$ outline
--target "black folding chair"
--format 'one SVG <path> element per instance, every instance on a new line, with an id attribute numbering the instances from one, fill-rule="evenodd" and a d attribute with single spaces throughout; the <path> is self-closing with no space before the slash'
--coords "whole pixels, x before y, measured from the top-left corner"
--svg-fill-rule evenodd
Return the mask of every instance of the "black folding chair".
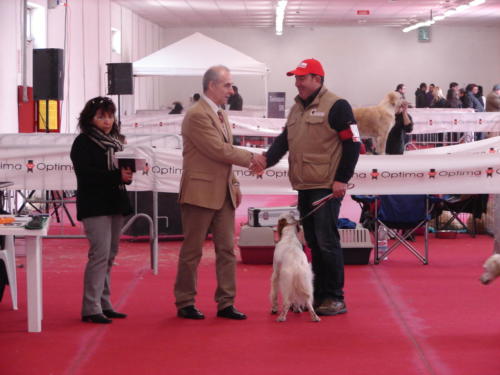
<path id="1" fill-rule="evenodd" d="M 488 194 L 475 194 L 473 195 L 445 195 L 439 199 L 440 211 L 447 211 L 450 213 L 450 217 L 444 224 L 440 224 L 439 217 L 436 217 L 435 226 L 437 231 L 442 230 L 452 230 L 452 223 L 457 223 L 463 230 L 474 238 L 476 234 L 477 230 L 476 220 L 481 218 L 482 214 L 486 212 L 487 208 Z M 459 215 L 463 213 L 467 213 L 471 214 L 472 222 L 471 228 L 469 228 Z"/>

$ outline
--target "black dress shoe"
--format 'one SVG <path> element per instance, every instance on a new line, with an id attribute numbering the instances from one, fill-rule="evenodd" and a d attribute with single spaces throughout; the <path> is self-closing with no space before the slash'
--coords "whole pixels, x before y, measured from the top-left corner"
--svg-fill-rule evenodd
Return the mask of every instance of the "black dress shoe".
<path id="1" fill-rule="evenodd" d="M 231 305 L 217 312 L 217 317 L 221 317 L 236 320 L 243 320 L 248 319 L 246 315 L 238 311 L 235 307 Z"/>
<path id="2" fill-rule="evenodd" d="M 191 305 L 178 309 L 177 314 L 177 316 L 182 318 L 189 319 L 200 320 L 205 318 L 205 317 L 202 312 L 197 309 L 194 305 Z"/>
<path id="3" fill-rule="evenodd" d="M 114 318 L 123 319 L 127 317 L 127 314 L 117 312 L 113 310 L 103 310 L 103 315 L 104 315 L 108 318 Z"/>
<path id="4" fill-rule="evenodd" d="M 112 320 L 107 318 L 107 317 L 102 314 L 96 314 L 92 315 L 82 316 L 82 321 L 84 322 L 88 322 L 100 324 L 107 324 L 112 323 Z"/>

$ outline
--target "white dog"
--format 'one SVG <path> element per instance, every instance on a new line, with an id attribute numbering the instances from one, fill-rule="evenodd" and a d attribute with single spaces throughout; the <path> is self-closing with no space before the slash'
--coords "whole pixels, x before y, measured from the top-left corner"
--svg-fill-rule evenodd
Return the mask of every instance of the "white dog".
<path id="1" fill-rule="evenodd" d="M 376 138 L 376 152 L 379 154 L 385 154 L 386 141 L 390 130 L 393 126 L 395 122 L 395 115 L 401 104 L 402 98 L 398 92 L 389 92 L 379 104 L 375 106 L 356 108 L 353 109 L 353 113 L 357 123 L 360 135 L 364 137 L 370 136 Z"/>
<path id="2" fill-rule="evenodd" d="M 296 309 L 300 312 L 303 308 L 307 308 L 310 313 L 312 321 L 319 322 L 320 319 L 315 312 L 312 305 L 313 297 L 313 275 L 311 267 L 303 250 L 302 245 L 297 236 L 300 229 L 298 221 L 295 220 L 292 213 L 280 215 L 278 222 L 278 231 L 281 238 L 275 247 L 273 262 L 273 272 L 271 282 L 271 292 L 272 314 L 278 313 L 278 288 L 281 293 L 282 299 L 282 310 L 277 320 L 280 322 L 286 321 L 286 317 L 290 308 Z"/>
<path id="3" fill-rule="evenodd" d="M 488 284 L 500 275 L 500 254 L 495 254 L 491 256 L 485 261 L 485 262 L 483 266 L 485 272 L 481 275 L 480 280 L 484 285 Z"/>

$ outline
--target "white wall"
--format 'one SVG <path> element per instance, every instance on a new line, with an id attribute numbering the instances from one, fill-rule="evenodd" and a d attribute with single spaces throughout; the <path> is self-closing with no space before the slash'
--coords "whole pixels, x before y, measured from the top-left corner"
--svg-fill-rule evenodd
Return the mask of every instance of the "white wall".
<path id="1" fill-rule="evenodd" d="M 86 101 L 94 96 L 106 94 L 106 62 L 132 62 L 197 31 L 201 32 L 268 64 L 270 70 L 268 91 L 286 91 L 288 107 L 296 93 L 293 78 L 285 77 L 285 72 L 292 69 L 302 58 L 316 57 L 325 65 L 327 86 L 356 106 L 375 104 L 400 82 L 407 84 L 409 100 L 414 100 L 413 93 L 420 81 L 436 83 L 446 88 L 450 81 L 456 81 L 463 85 L 470 82 L 481 84 L 487 93 L 493 84 L 500 82 L 500 26 L 495 28 L 433 26 L 431 43 L 417 43 L 416 32 L 402 33 L 399 29 L 362 27 L 300 28 L 287 28 L 281 37 L 276 36 L 271 29 L 190 28 L 164 29 L 107 0 L 70 0 L 69 5 L 66 62 L 65 97 L 62 116 L 62 132 L 74 132 L 78 115 Z M 2 116 L 0 132 L 17 132 L 17 86 L 20 82 L 20 0 L 0 1 L 0 44 L 4 53 L 0 61 L 0 112 Z M 122 113 L 131 113 L 136 109 L 156 109 L 171 105 L 172 101 L 179 100 L 186 106 L 193 92 L 201 92 L 201 77 L 176 78 L 164 77 L 160 78 L 135 78 L 135 96 L 122 96 Z M 64 35 L 65 6 L 60 6 L 47 11 L 48 24 L 47 48 L 64 48 Z M 263 83 L 260 79 L 234 77 L 246 104 L 264 105 Z M 111 26 L 122 31 L 122 54 L 118 55 L 111 52 Z M 45 0 L 35 0 L 44 5 Z"/>
<path id="2" fill-rule="evenodd" d="M 7 133 L 14 133 L 18 131 L 17 92 L 17 82 L 22 63 L 19 52 L 20 37 L 16 36 L 20 34 L 20 3 L 17 1 L 0 1 L 0 45 L 2 49 L 2 56 L 0 59 L 0 112 L 2 115 L 2 119 L 0 123 L 0 132 Z"/>
<path id="3" fill-rule="evenodd" d="M 446 27 L 433 25 L 431 43 L 418 43 L 416 32 L 404 33 L 398 29 L 378 27 L 337 27 L 312 29 L 306 28 L 287 28 L 280 38 L 268 29 L 165 29 L 166 45 L 198 31 L 237 49 L 268 65 L 271 70 L 269 78 L 269 91 L 287 91 L 287 105 L 291 105 L 296 92 L 293 79 L 285 76 L 285 72 L 291 69 L 304 58 L 315 57 L 322 62 L 326 71 L 326 85 L 333 91 L 349 100 L 354 107 L 376 104 L 386 92 L 394 90 L 398 83 L 405 83 L 407 87 L 407 99 L 414 101 L 414 91 L 422 81 L 435 83 L 447 89 L 449 82 L 456 81 L 463 85 L 472 82 L 483 85 L 486 92 L 490 91 L 493 84 L 500 82 L 500 28 L 462 27 Z M 201 89 L 201 79 L 189 79 L 171 78 L 162 95 L 162 101 L 168 103 L 180 99 L 185 103 L 193 92 Z M 254 80 L 233 77 L 247 104 L 263 104 L 262 85 Z"/>
<path id="4" fill-rule="evenodd" d="M 67 33 L 65 33 L 66 7 L 61 5 L 53 9 L 47 10 L 47 48 L 63 48 L 66 35 L 68 48 L 65 52 L 65 94 L 63 104 L 61 132 L 74 132 L 78 116 L 86 101 L 98 95 L 105 95 L 107 90 L 106 63 L 115 62 L 131 62 L 155 51 L 163 44 L 164 32 L 160 27 L 107 0 L 70 0 L 68 4 Z M 18 131 L 17 98 L 17 86 L 21 84 L 21 32 L 20 28 L 21 12 L 20 8 L 21 0 L 0 0 L 0 43 L 3 53 L 0 62 L 0 112 L 2 116 L 0 127 L 0 133 L 12 133 Z M 150 78 L 144 82 L 139 82 L 136 91 L 139 95 L 129 96 L 122 96 L 122 113 L 133 111 L 136 101 L 145 108 L 158 106 L 159 91 L 161 78 Z M 122 55 L 111 53 L 111 26 L 122 31 Z M 46 7 L 46 0 L 32 0 L 36 3 Z M 27 74 L 32 75 L 31 68 Z"/>
<path id="5" fill-rule="evenodd" d="M 65 98 L 63 106 L 61 131 L 66 132 L 74 132 L 78 116 L 86 101 L 98 95 L 106 95 L 107 89 L 106 63 L 119 62 L 132 62 L 155 51 L 163 34 L 162 28 L 134 14 L 129 10 L 107 0 L 71 0 L 70 5 L 70 15 L 68 20 L 69 30 L 66 36 L 69 40 L 66 57 Z M 136 95 L 132 96 L 127 95 L 121 96 L 121 112 L 126 114 L 134 111 L 135 103 L 143 104 L 140 99 L 146 96 L 150 99 L 143 107 L 153 106 L 155 102 L 152 86 L 152 82 L 158 82 L 161 78 L 150 78 L 148 82 L 140 82 L 135 89 Z M 63 48 L 65 11 L 64 7 L 60 6 L 53 10 L 49 10 L 49 27 L 48 48 Z M 122 55 L 112 52 L 111 47 L 111 27 L 121 31 L 122 39 Z M 145 91 L 152 92 L 149 97 Z M 114 99 L 116 104 L 118 99 L 115 95 Z"/>

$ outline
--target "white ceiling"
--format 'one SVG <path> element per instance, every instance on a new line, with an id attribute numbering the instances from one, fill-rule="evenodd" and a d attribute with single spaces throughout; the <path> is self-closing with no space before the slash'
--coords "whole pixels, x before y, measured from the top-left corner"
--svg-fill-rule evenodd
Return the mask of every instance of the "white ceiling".
<path id="1" fill-rule="evenodd" d="M 348 26 L 370 26 L 403 27 L 419 21 L 429 20 L 431 13 L 436 16 L 447 10 L 468 2 L 471 0 L 288 0 L 284 23 L 285 27 Z M 112 0 L 139 15 L 165 28 L 182 27 L 231 27 L 274 28 L 276 0 Z M 470 8 L 466 11 L 447 18 L 439 23 L 443 25 L 492 26 L 500 26 L 500 0 L 487 0 L 485 4 Z M 368 10 L 370 15 L 358 15 L 357 10 Z"/>

